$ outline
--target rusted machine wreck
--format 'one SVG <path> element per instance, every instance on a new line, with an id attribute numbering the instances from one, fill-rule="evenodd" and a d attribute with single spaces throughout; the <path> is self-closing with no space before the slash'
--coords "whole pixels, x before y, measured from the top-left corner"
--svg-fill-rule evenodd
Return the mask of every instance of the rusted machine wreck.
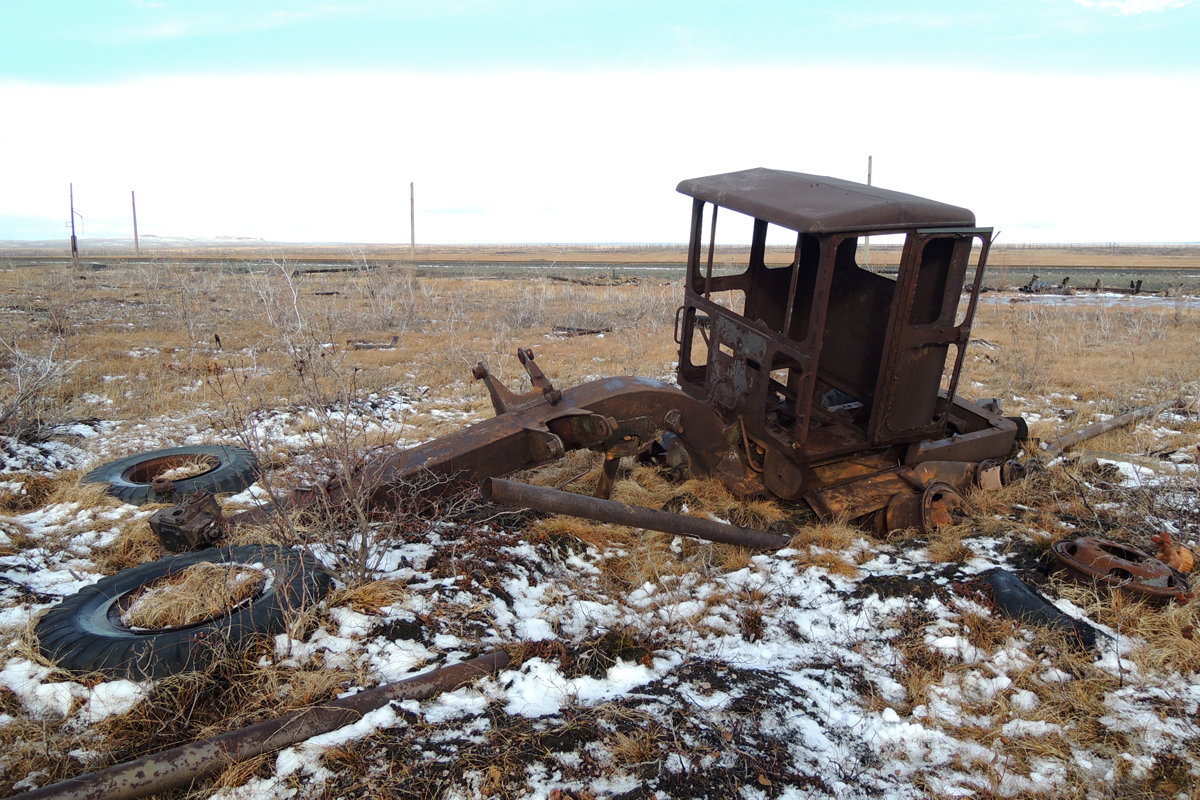
<path id="1" fill-rule="evenodd" d="M 609 496 L 622 457 L 653 453 L 696 474 L 714 475 L 741 497 L 765 493 L 807 503 L 821 519 L 845 518 L 868 522 L 881 531 L 947 521 L 969 485 L 997 486 L 1017 465 L 1007 461 L 1023 423 L 958 396 L 959 380 L 992 232 L 977 226 L 970 210 L 901 193 L 833 178 L 761 168 L 686 180 L 677 189 L 693 199 L 684 297 L 675 319 L 679 386 L 644 377 L 611 377 L 560 390 L 542 372 L 529 349 L 517 350 L 533 390 L 515 395 L 479 364 L 473 372 L 489 391 L 497 416 L 426 444 L 374 459 L 351 482 L 295 494 L 279 503 L 283 510 L 319 503 L 335 507 L 351 492 L 382 512 L 396 507 L 415 475 L 425 472 L 483 484 L 484 493 L 498 502 L 624 522 L 657 529 L 693 533 L 696 520 L 602 501 Z M 580 447 L 602 452 L 605 460 L 593 497 L 503 481 L 500 477 L 554 460 Z M 159 511 L 152 524 L 161 535 L 193 541 L 215 526 L 211 506 L 192 505 Z M 860 238 L 883 234 L 904 235 L 903 253 L 895 279 L 862 267 L 857 260 Z M 752 231 L 748 260 L 735 268 L 715 262 L 718 227 L 729 219 Z M 738 529 L 704 536 L 767 548 L 779 540 Z M 228 523 L 260 521 L 281 508 L 275 505 L 235 516 Z M 767 242 L 785 241 L 791 260 Z"/>
<path id="2" fill-rule="evenodd" d="M 497 415 L 424 445 L 370 459 L 350 480 L 304 491 L 225 520 L 211 493 L 156 478 L 177 459 L 180 448 L 128 459 L 96 472 L 149 499 L 196 493 L 151 516 L 151 526 L 170 550 L 194 550 L 217 542 L 232 527 L 293 509 L 346 507 L 387 515 L 424 486 L 477 485 L 496 502 L 572 514 L 765 549 L 783 547 L 788 536 L 608 501 L 623 457 L 657 458 L 696 474 L 712 475 L 742 497 L 769 493 L 785 500 L 806 502 L 820 519 L 853 518 L 882 530 L 947 523 L 968 487 L 998 485 L 1020 468 L 1008 459 L 1024 423 L 958 397 L 957 389 L 991 236 L 966 209 L 838 179 L 766 169 L 755 169 L 683 181 L 677 188 L 693 199 L 686 283 L 675 321 L 679 386 L 644 377 L 611 377 L 560 390 L 542 372 L 528 348 L 516 353 L 531 378 L 532 391 L 515 395 L 478 364 L 473 375 L 485 383 Z M 181 571 L 206 556 L 195 551 L 126 570 L 85 588 L 47 613 L 36 627 L 41 649 L 67 669 L 157 678 L 207 663 L 209 641 L 235 643 L 255 633 L 283 630 L 286 610 L 319 598 L 330 582 L 309 555 L 278 547 L 243 546 L 204 551 L 225 564 L 255 563 L 276 575 L 269 591 L 220 617 L 162 630 L 133 629 L 119 614 L 143 586 Z M 370 708 L 400 697 L 425 697 L 505 666 L 507 655 L 494 653 L 347 698 L 32 791 L 23 797 L 136 797 L 185 784 L 222 766 L 345 724 Z M 504 476 L 560 458 L 582 447 L 604 454 L 592 497 L 505 480 Z M 905 242 L 895 279 L 860 266 L 856 258 L 861 237 L 899 233 Z M 734 267 L 716 260 L 718 227 L 731 220 L 752 232 L 747 261 Z M 219 473 L 227 445 L 205 453 Z"/>

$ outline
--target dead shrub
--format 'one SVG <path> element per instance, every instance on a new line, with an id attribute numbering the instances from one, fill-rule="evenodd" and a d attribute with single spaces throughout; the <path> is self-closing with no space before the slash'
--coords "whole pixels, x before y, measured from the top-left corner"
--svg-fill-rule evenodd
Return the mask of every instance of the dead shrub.
<path id="1" fill-rule="evenodd" d="M 60 419 L 64 404 L 58 394 L 78 365 L 77 361 L 63 358 L 59 353 L 62 346 L 61 340 L 52 342 L 48 352 L 43 354 L 29 353 L 0 337 L 0 432 L 22 440 L 35 436 L 49 423 Z"/>

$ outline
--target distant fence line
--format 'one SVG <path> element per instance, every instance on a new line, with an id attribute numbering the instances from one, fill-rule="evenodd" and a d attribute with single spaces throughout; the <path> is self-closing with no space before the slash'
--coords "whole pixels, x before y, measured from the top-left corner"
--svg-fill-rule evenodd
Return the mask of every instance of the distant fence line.
<path id="1" fill-rule="evenodd" d="M 1023 243 L 1001 242 L 994 245 L 998 248 L 1029 250 L 1044 250 L 1086 247 L 1087 248 L 1101 248 L 1116 252 L 1133 248 L 1142 248 L 1185 249 L 1200 246 L 1200 242 L 1084 242 L 1062 243 Z"/>

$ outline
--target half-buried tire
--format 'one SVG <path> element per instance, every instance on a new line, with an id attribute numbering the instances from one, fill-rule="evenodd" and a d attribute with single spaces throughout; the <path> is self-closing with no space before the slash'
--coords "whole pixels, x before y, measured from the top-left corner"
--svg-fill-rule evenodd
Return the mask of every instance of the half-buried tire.
<path id="1" fill-rule="evenodd" d="M 228 445 L 195 445 L 144 452 L 106 463 L 89 472 L 80 481 L 84 483 L 107 483 L 107 492 L 126 502 L 137 505 L 155 502 L 173 502 L 199 491 L 208 491 L 214 494 L 241 492 L 258 477 L 258 464 L 249 449 Z M 157 478 L 170 479 L 176 475 L 181 476 L 156 488 L 153 481 Z"/>
<path id="2" fill-rule="evenodd" d="M 191 552 L 126 569 L 79 591 L 45 614 L 34 628 L 41 652 L 63 668 L 78 673 L 99 671 L 114 677 L 155 678 L 207 668 L 217 657 L 244 649 L 258 636 L 282 633 L 295 613 L 323 597 L 330 587 L 330 578 L 311 554 L 271 545 L 248 545 Z M 201 561 L 261 570 L 263 580 L 254 594 L 232 607 L 191 623 L 155 629 L 133 627 L 123 619 L 131 604 L 142 594 Z"/>

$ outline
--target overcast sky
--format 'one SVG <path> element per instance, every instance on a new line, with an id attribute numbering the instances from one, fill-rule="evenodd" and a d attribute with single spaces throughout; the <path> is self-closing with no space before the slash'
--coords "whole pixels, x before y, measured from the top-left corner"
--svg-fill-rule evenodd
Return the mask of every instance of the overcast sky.
<path id="1" fill-rule="evenodd" d="M 1007 242 L 1199 241 L 1200 3 L 1195 0 L 995 0 L 988 2 L 633 0 L 299 0 L 0 0 L 0 239 L 47 239 L 67 236 L 68 185 L 73 182 L 83 237 L 131 237 L 130 190 L 136 190 L 140 234 L 193 237 L 235 236 L 290 241 L 408 242 L 410 181 L 415 183 L 417 242 L 679 242 L 686 238 L 689 201 L 674 190 L 681 179 L 761 165 L 865 181 L 868 155 L 874 156 L 874 184 L 968 207 Z"/>

